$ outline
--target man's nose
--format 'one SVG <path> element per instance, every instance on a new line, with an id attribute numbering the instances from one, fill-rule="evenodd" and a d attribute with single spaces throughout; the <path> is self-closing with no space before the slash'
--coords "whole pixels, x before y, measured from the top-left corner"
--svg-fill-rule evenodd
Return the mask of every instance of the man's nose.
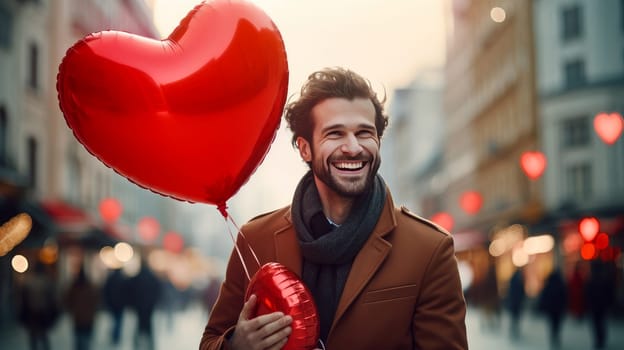
<path id="1" fill-rule="evenodd" d="M 345 138 L 343 143 L 341 147 L 341 151 L 344 153 L 351 155 L 355 155 L 360 153 L 363 149 L 359 142 L 358 138 L 353 134 L 348 134 Z"/>

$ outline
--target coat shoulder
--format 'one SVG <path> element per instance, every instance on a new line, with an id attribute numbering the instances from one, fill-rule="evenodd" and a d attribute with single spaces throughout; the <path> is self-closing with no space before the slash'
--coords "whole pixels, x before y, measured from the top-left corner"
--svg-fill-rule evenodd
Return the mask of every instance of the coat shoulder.
<path id="1" fill-rule="evenodd" d="M 251 219 L 244 225 L 245 231 L 275 231 L 282 227 L 288 226 L 290 224 L 289 219 L 289 215 L 290 207 L 286 206 L 275 210 L 260 214 L 256 216 Z"/>
<path id="2" fill-rule="evenodd" d="M 265 217 L 277 212 L 281 210 L 282 209 L 276 209 L 274 210 L 259 214 L 256 216 L 250 219 L 249 222 L 250 223 Z"/>
<path id="3" fill-rule="evenodd" d="M 425 225 L 434 230 L 445 235 L 449 235 L 450 237 L 450 233 L 445 229 L 439 225 L 416 214 L 404 206 L 400 206 L 400 213 L 407 217 L 416 221 L 421 224 Z"/>

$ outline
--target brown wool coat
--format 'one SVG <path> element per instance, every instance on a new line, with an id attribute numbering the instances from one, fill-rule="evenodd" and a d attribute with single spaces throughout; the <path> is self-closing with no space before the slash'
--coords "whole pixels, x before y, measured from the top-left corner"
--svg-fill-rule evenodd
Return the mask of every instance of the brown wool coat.
<path id="1" fill-rule="evenodd" d="M 356 257 L 342 293 L 326 346 L 327 350 L 368 349 L 382 350 L 402 349 L 451 350 L 468 348 L 465 325 L 466 306 L 461 287 L 451 236 L 436 225 L 416 216 L 404 208 L 395 208 L 389 194 L 380 218 L 370 237 Z M 252 246 L 262 264 L 272 261 L 280 262 L 301 276 L 302 259 L 291 217 L 290 206 L 251 220 L 241 229 L 246 240 L 239 238 L 237 244 L 243 254 L 251 276 L 258 268 L 249 252 L 245 241 Z M 238 257 L 234 251 L 228 265 L 225 279 L 200 343 L 200 350 L 229 349 L 226 338 L 233 331 L 243 304 L 243 299 L 248 282 Z"/>

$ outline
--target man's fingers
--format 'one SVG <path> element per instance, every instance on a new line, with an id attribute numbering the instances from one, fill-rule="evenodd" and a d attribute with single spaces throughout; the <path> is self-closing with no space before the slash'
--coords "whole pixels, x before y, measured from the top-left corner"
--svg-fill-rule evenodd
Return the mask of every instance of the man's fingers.
<path id="1" fill-rule="evenodd" d="M 285 345 L 288 340 L 288 336 L 292 333 L 292 327 L 286 327 L 277 332 L 274 333 L 268 337 L 264 338 L 262 342 L 265 348 L 272 350 L 277 350 L 281 349 Z"/>
<path id="2" fill-rule="evenodd" d="M 249 320 L 248 323 L 250 329 L 256 330 L 264 327 L 269 324 L 281 319 L 285 315 L 281 312 L 274 312 L 269 314 L 265 314 Z M 285 327 L 291 322 L 289 321 L 284 324 Z M 273 327 L 275 331 L 275 328 L 280 329 L 277 327 Z M 268 334 L 263 334 L 264 337 Z"/>
<path id="3" fill-rule="evenodd" d="M 256 299 L 257 299 L 256 295 L 252 294 L 249 299 L 245 302 L 239 316 L 239 319 L 246 320 L 250 319 L 252 316 L 252 312 L 254 309 L 256 303 Z"/>

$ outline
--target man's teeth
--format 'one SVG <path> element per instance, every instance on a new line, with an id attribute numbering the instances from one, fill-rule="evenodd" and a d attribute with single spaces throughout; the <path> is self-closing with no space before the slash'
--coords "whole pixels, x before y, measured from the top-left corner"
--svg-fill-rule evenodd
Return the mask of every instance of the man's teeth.
<path id="1" fill-rule="evenodd" d="M 342 170 L 356 170 L 361 168 L 364 166 L 364 162 L 337 162 L 339 163 L 335 163 L 335 167 Z"/>

